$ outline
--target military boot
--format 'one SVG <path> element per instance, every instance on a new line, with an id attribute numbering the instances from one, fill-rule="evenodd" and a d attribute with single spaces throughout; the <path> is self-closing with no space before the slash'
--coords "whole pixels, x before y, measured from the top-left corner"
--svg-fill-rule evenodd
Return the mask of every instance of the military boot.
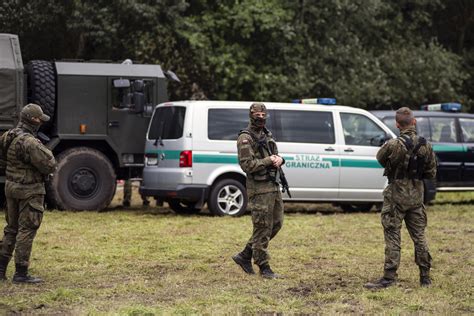
<path id="1" fill-rule="evenodd" d="M 247 245 L 242 252 L 238 253 L 231 258 L 248 274 L 255 274 L 255 272 L 252 265 L 252 249 L 250 245 Z"/>
<path id="2" fill-rule="evenodd" d="M 421 268 L 420 269 L 420 286 L 423 287 L 430 287 L 432 283 L 429 273 L 430 271 L 429 269 Z"/>
<path id="3" fill-rule="evenodd" d="M 365 288 L 370 289 L 379 289 L 386 288 L 395 284 L 397 282 L 393 279 L 388 279 L 383 277 L 378 280 L 371 282 L 366 283 L 364 286 Z"/>
<path id="4" fill-rule="evenodd" d="M 44 281 L 40 278 L 34 277 L 29 275 L 28 272 L 28 266 L 24 266 L 22 265 L 16 264 L 16 271 L 12 279 L 13 283 L 23 283 L 34 284 L 43 282 Z"/>
<path id="5" fill-rule="evenodd" d="M 270 279 L 277 279 L 282 278 L 282 276 L 273 272 L 270 267 L 268 263 L 266 263 L 259 266 L 260 270 L 260 274 L 263 278 Z"/>
<path id="6" fill-rule="evenodd" d="M 7 280 L 6 276 L 6 272 L 9 261 L 9 259 L 4 257 L 0 257 L 0 281 L 4 281 Z"/>

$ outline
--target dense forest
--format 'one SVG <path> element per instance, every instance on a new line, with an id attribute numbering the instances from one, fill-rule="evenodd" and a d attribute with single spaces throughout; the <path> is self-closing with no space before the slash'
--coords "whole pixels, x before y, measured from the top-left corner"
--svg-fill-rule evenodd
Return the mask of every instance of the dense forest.
<path id="1" fill-rule="evenodd" d="M 371 109 L 394 108 L 404 105 L 417 108 L 422 104 L 454 101 L 462 103 L 465 111 L 474 112 L 474 0 L 340 0 L 322 1 L 312 0 L 125 0 L 3 0 L 0 6 L 0 32 L 19 34 L 24 61 L 35 59 L 57 60 L 62 59 L 101 59 L 119 61 L 129 58 L 136 63 L 157 63 L 176 72 L 182 83 L 171 83 L 171 99 L 203 99 L 284 101 L 304 97 L 334 97 L 342 104 Z"/>

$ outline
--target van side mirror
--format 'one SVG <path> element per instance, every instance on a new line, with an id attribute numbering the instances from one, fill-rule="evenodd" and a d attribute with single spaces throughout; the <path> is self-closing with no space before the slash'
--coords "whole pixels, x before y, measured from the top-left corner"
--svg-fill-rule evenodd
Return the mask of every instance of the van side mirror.
<path id="1" fill-rule="evenodd" d="M 114 88 L 129 88 L 130 86 L 130 80 L 128 79 L 115 79 L 114 81 L 113 79 L 113 84 Z"/>

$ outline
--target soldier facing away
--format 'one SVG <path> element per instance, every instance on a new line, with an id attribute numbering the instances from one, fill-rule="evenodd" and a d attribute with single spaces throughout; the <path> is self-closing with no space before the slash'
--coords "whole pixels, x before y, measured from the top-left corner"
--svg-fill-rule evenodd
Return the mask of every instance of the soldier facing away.
<path id="1" fill-rule="evenodd" d="M 420 271 L 420 285 L 424 287 L 431 285 L 430 273 L 431 263 L 431 258 L 425 236 L 425 230 L 427 223 L 427 218 L 423 202 L 424 190 L 423 179 L 434 179 L 436 175 L 436 158 L 431 145 L 423 138 L 416 135 L 416 120 L 411 110 L 405 106 L 396 111 L 396 124 L 400 131 L 400 137 L 388 141 L 380 149 L 377 154 L 377 159 L 384 168 L 389 183 L 384 192 L 384 201 L 381 213 L 381 220 L 384 231 L 385 245 L 385 253 L 384 274 L 382 278 L 376 281 L 365 284 L 366 288 L 375 289 L 384 288 L 392 285 L 396 282 L 397 272 L 400 262 L 401 237 L 400 233 L 403 219 L 414 243 L 415 249 L 415 261 Z"/>
<path id="2" fill-rule="evenodd" d="M 51 151 L 36 138 L 38 130 L 42 123 L 49 120 L 49 116 L 45 115 L 39 105 L 29 104 L 22 109 L 20 116 L 20 121 L 15 128 L 3 134 L 0 140 L 0 149 L 7 161 L 5 192 L 7 202 L 6 217 L 7 224 L 4 230 L 4 234 L 0 249 L 0 280 L 6 280 L 6 270 L 14 250 L 16 270 L 13 279 L 13 283 L 38 283 L 43 281 L 39 278 L 33 277 L 28 274 L 28 267 L 34 238 L 43 218 L 45 189 L 44 184 L 44 177 L 54 172 L 56 166 L 56 162 Z"/>
<path id="3" fill-rule="evenodd" d="M 264 103 L 253 103 L 249 110 L 250 122 L 248 127 L 240 132 L 237 142 L 239 164 L 247 176 L 246 184 L 248 200 L 248 209 L 252 212 L 253 234 L 243 251 L 232 257 L 235 262 L 248 274 L 255 274 L 252 264 L 252 256 L 259 269 L 262 277 L 272 279 L 280 277 L 270 269 L 268 249 L 269 241 L 278 233 L 282 226 L 284 212 L 282 198 L 277 178 L 278 169 L 284 162 L 283 158 L 279 156 L 276 144 L 271 134 L 265 127 L 267 112 Z"/>

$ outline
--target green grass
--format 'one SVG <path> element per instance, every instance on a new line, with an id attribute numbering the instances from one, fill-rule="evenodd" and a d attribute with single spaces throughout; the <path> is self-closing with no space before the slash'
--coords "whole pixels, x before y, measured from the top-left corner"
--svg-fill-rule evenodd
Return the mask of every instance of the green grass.
<path id="1" fill-rule="evenodd" d="M 427 234 L 433 258 L 433 287 L 425 289 L 418 286 L 418 271 L 414 262 L 413 245 L 405 229 L 402 238 L 402 261 L 399 273 L 400 281 L 397 286 L 380 291 L 369 291 L 362 288 L 363 283 L 381 276 L 383 257 L 383 236 L 378 212 L 343 214 L 330 205 L 312 204 L 288 204 L 283 229 L 270 246 L 273 269 L 285 276 L 283 280 L 265 280 L 257 276 L 247 276 L 229 258 L 241 249 L 251 233 L 251 223 L 249 215 L 239 218 L 212 218 L 206 211 L 196 216 L 177 216 L 166 208 L 141 208 L 135 193 L 134 206 L 128 210 L 110 208 L 108 212 L 46 212 L 33 249 L 31 273 L 44 278 L 46 282 L 36 286 L 14 285 L 9 281 L 0 284 L 0 313 L 153 315 L 158 314 L 251 314 L 257 313 L 314 314 L 361 313 L 374 314 L 474 314 L 473 293 L 474 193 L 443 193 L 428 210 L 429 223 Z M 13 272 L 12 264 L 7 272 L 10 279 Z M 121 202 L 118 196 L 114 204 Z"/>

